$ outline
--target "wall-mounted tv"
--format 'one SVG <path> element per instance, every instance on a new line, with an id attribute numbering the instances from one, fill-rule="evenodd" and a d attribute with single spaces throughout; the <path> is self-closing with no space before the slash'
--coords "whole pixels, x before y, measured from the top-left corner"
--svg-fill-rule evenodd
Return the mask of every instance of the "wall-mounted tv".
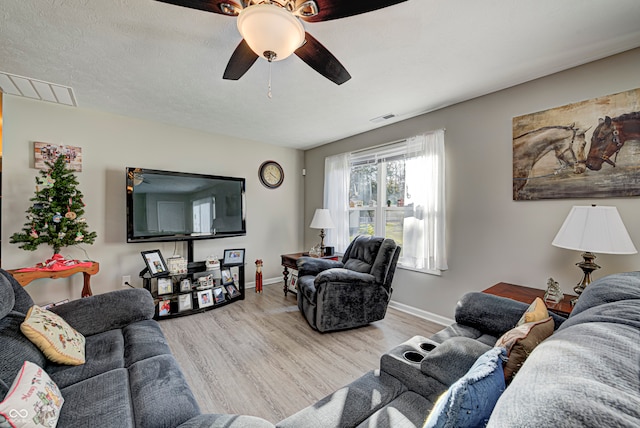
<path id="1" fill-rule="evenodd" d="M 128 167 L 126 173 L 127 242 L 192 241 L 246 235 L 245 178 L 239 178 Z"/>

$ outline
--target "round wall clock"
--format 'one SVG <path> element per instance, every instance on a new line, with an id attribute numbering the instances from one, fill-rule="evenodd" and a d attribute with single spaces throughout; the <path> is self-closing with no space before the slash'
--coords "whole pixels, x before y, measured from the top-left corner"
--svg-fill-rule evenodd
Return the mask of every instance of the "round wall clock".
<path id="1" fill-rule="evenodd" d="M 270 160 L 262 163 L 259 169 L 259 178 L 262 184 L 267 188 L 274 189 L 278 187 L 283 183 L 284 177 L 284 173 L 283 169 L 280 164 L 274 161 Z"/>

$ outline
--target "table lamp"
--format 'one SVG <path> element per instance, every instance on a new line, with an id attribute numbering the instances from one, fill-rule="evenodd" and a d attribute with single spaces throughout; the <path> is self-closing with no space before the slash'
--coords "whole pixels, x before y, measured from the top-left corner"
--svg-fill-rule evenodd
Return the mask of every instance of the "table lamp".
<path id="1" fill-rule="evenodd" d="M 573 290 L 579 297 L 587 285 L 591 283 L 591 272 L 601 267 L 594 263 L 596 256 L 592 253 L 615 254 L 635 254 L 637 251 L 624 225 L 616 207 L 608 206 L 573 206 L 570 212 L 552 243 L 554 246 L 583 252 L 583 261 L 575 264 L 583 270 L 583 278 Z"/>
<path id="2" fill-rule="evenodd" d="M 313 218 L 309 227 L 315 229 L 320 229 L 321 245 L 321 250 L 320 255 L 322 258 L 325 254 L 324 238 L 325 236 L 325 229 L 330 229 L 335 227 L 328 209 L 316 209 Z"/>

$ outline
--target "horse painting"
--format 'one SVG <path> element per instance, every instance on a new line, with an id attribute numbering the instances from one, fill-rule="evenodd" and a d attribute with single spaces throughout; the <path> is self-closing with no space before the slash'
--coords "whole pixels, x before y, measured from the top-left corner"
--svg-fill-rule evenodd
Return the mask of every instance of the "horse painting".
<path id="1" fill-rule="evenodd" d="M 513 200 L 522 199 L 520 192 L 531 179 L 552 176 L 572 166 L 574 173 L 579 174 L 585 172 L 584 161 L 584 151 L 586 144 L 585 133 L 588 129 L 581 130 L 573 124 L 569 126 L 547 126 L 525 133 L 513 139 Z M 537 177 L 529 177 L 535 164 L 549 152 L 553 152 L 559 163 L 559 168 L 552 173 Z M 578 157 L 573 149 L 574 141 L 579 143 Z"/>
<path id="2" fill-rule="evenodd" d="M 614 167 L 616 166 L 617 155 L 627 140 L 640 140 L 640 112 L 634 112 L 611 118 L 608 116 L 599 119 L 599 123 L 595 129 L 591 138 L 591 146 L 586 161 L 586 167 L 594 171 L 600 171 L 604 162 Z"/>

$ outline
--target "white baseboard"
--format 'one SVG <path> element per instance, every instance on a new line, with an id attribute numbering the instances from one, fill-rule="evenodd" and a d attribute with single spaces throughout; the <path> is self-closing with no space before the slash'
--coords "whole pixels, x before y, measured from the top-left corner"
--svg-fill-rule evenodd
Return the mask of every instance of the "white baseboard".
<path id="1" fill-rule="evenodd" d="M 391 300 L 389 303 L 389 307 L 393 308 L 406 313 L 443 325 L 447 326 L 453 324 L 455 321 L 451 319 L 426 311 L 404 304 Z"/>
<path id="2" fill-rule="evenodd" d="M 275 278 L 263 279 L 263 285 L 268 285 L 280 282 L 281 284 L 283 281 L 281 277 L 277 277 Z M 249 282 L 245 282 L 245 289 L 251 288 L 255 288 L 255 281 Z"/>

